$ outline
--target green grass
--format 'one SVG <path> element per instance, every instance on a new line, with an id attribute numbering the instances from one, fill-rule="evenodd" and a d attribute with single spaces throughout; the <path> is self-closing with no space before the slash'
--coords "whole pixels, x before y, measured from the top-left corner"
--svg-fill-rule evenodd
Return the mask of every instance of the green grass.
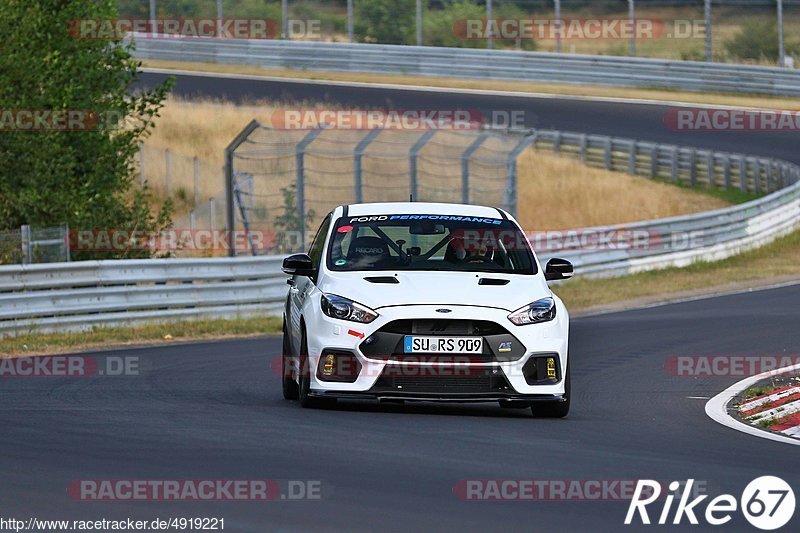
<path id="1" fill-rule="evenodd" d="M 97 328 L 88 332 L 42 334 L 34 332 L 17 336 L 0 339 L 0 357 L 20 355 L 30 355 L 83 351 L 106 346 L 114 346 L 159 343 L 167 344 L 179 341 L 184 341 L 248 336 L 279 333 L 281 329 L 281 317 L 254 317 L 228 320 L 221 319 L 169 322 L 132 327 L 108 328 Z"/>

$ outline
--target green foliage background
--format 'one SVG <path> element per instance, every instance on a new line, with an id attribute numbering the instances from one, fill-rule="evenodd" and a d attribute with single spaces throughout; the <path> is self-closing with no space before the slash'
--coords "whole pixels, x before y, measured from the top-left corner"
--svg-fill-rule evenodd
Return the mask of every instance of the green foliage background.
<path id="1" fill-rule="evenodd" d="M 69 32 L 70 23 L 83 18 L 116 18 L 115 0 L 1 0 L 0 5 L 0 106 L 0 110 L 81 110 L 96 112 L 100 121 L 97 128 L 87 131 L 0 131 L 0 229 L 18 228 L 22 223 L 40 227 L 68 223 L 72 229 L 160 230 L 168 226 L 171 207 L 169 201 L 159 210 L 153 210 L 153 200 L 147 190 L 135 185 L 133 164 L 138 141 L 147 135 L 170 87 L 169 82 L 154 90 L 130 96 L 127 89 L 137 78 L 138 62 L 130 57 L 130 46 L 102 40 L 75 39 Z M 113 257 L 107 254 L 94 257 Z"/>

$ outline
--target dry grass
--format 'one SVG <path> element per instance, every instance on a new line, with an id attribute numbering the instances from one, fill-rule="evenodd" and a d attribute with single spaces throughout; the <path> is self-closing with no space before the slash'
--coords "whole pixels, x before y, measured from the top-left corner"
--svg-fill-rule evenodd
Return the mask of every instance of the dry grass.
<path id="1" fill-rule="evenodd" d="M 519 165 L 519 210 L 521 223 L 527 230 L 560 229 L 610 224 L 684 214 L 722 207 L 729 203 L 705 193 L 655 182 L 621 173 L 587 167 L 578 161 L 531 149 L 522 154 Z M 224 148 L 252 118 L 256 118 L 267 124 L 276 105 L 265 101 L 259 105 L 237 106 L 230 103 L 206 101 L 186 101 L 171 99 L 167 104 L 147 145 L 184 154 L 195 153 L 210 163 L 212 170 L 222 166 Z M 173 156 L 172 190 L 192 188 L 191 159 Z M 214 171 L 210 180 L 201 181 L 202 197 L 219 192 L 223 187 L 222 177 Z M 339 168 L 343 177 L 352 176 L 352 159 L 348 157 L 339 162 L 328 163 L 330 171 Z M 458 165 L 450 165 L 442 174 L 453 174 L 455 184 L 460 181 Z M 614 202 L 597 202 L 598 198 L 614 198 Z M 184 164 L 183 172 L 176 162 L 182 160 Z"/>
<path id="2" fill-rule="evenodd" d="M 730 204 L 721 199 L 712 197 L 703 192 L 652 181 L 636 176 L 594 168 L 590 168 L 575 160 L 537 151 L 529 150 L 522 154 L 519 163 L 519 206 L 520 222 L 526 230 L 563 229 L 631 222 L 698 212 L 723 207 Z"/>
<path id="3" fill-rule="evenodd" d="M 269 69 L 253 66 L 150 60 L 144 60 L 143 65 L 150 68 L 264 76 L 270 77 L 369 83 L 376 83 L 481 90 L 555 94 L 562 95 L 671 101 L 701 104 L 738 106 L 756 108 L 800 110 L 800 100 L 787 98 L 764 96 L 745 96 L 725 94 L 683 92 L 654 89 L 635 89 L 603 86 L 521 82 L 498 80 L 474 80 L 401 75 L 315 71 L 284 69 Z"/>

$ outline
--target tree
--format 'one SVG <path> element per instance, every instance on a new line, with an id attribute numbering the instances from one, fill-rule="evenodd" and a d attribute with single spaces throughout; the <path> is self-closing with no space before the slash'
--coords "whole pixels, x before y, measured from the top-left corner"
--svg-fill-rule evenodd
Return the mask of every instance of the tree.
<path id="1" fill-rule="evenodd" d="M 356 2 L 356 13 L 360 28 L 363 34 L 359 36 L 362 41 L 386 44 L 407 44 L 415 33 L 415 23 L 416 4 L 415 0 L 371 0 L 367 1 Z"/>
<path id="2" fill-rule="evenodd" d="M 112 19 L 116 17 L 115 0 L 54 0 L 3 0 L 0 6 L 0 79 L 0 112 L 26 110 L 76 112 L 83 118 L 77 131 L 57 131 L 47 128 L 36 131 L 19 131 L 19 123 L 5 123 L 0 134 L 0 229 L 18 227 L 22 224 L 45 226 L 67 223 L 74 229 L 110 229 L 156 231 L 168 227 L 171 208 L 170 201 L 157 210 L 148 189 L 136 187 L 134 164 L 138 141 L 148 134 L 171 85 L 171 80 L 154 89 L 131 94 L 128 88 L 137 80 L 140 63 L 131 57 L 132 45 L 113 40 L 75 38 L 74 23 L 83 19 Z M 96 127 L 85 129 L 92 122 L 84 120 L 90 111 L 97 119 Z"/>

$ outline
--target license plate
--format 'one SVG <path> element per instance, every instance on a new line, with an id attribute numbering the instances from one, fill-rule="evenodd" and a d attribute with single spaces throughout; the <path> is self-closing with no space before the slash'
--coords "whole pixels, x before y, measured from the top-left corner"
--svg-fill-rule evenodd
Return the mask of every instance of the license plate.
<path id="1" fill-rule="evenodd" d="M 483 352 L 483 339 L 480 337 L 440 337 L 418 336 L 404 336 L 404 353 L 460 353 L 479 354 Z"/>

